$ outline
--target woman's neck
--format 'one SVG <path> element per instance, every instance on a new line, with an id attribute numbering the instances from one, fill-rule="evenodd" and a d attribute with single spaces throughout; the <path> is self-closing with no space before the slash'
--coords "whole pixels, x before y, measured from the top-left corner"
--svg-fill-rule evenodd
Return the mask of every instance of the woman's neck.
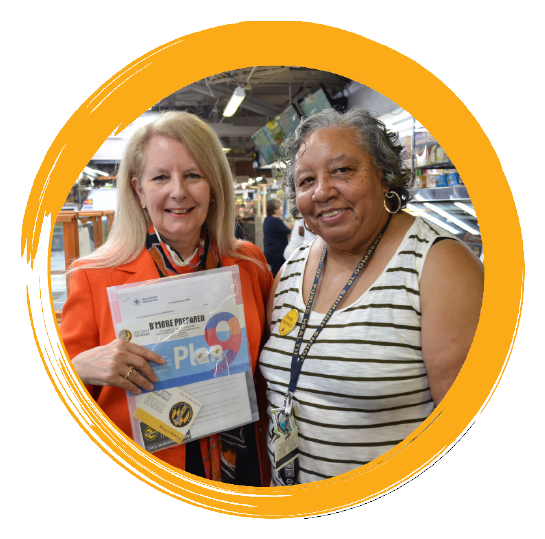
<path id="1" fill-rule="evenodd" d="M 191 241 L 178 241 L 174 242 L 163 236 L 159 235 L 161 239 L 170 249 L 175 251 L 180 257 L 184 261 L 190 259 L 195 251 L 199 245 L 200 239 L 200 234 L 196 237 L 191 239 Z"/>
<path id="2" fill-rule="evenodd" d="M 188 246 L 182 246 L 184 247 L 168 245 L 170 246 L 170 247 L 176 251 L 183 261 L 186 261 L 190 259 L 199 245 L 199 242 L 196 243 Z"/>
<path id="3" fill-rule="evenodd" d="M 344 266 L 349 266 L 354 263 L 354 268 L 359 263 L 377 237 L 386 225 L 390 216 L 387 213 L 374 228 L 371 234 L 368 235 L 365 240 L 355 245 L 345 245 L 347 246 L 332 245 L 328 244 L 327 256 L 329 260 L 338 262 Z M 387 227 L 382 236 L 386 236 L 389 229 L 395 217 L 393 214 Z"/>

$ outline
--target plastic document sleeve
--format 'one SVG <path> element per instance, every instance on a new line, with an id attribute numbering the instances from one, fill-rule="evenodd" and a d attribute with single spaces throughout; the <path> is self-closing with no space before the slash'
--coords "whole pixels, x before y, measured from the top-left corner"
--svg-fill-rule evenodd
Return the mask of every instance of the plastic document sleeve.
<path id="1" fill-rule="evenodd" d="M 248 424 L 259 419 L 251 364 L 238 265 L 223 268 L 107 288 L 114 329 L 118 337 L 145 347 L 162 356 L 165 361 L 164 365 L 150 364 L 158 378 L 153 391 L 142 390 L 142 394 L 137 395 L 127 392 L 133 439 L 144 449 L 153 452 Z"/>

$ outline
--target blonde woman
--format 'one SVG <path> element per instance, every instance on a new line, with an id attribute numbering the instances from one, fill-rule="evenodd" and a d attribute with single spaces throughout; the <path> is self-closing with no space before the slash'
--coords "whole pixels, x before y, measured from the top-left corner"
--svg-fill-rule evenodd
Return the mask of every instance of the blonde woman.
<path id="1" fill-rule="evenodd" d="M 169 112 L 161 115 L 153 122 L 138 129 L 129 140 L 117 179 L 118 205 L 114 224 L 107 242 L 91 255 L 78 260 L 70 270 L 70 295 L 62 313 L 61 334 L 76 371 L 98 404 L 122 431 L 131 436 L 130 420 L 125 391 L 137 394 L 152 389 L 156 380 L 150 362 L 162 364 L 162 358 L 144 347 L 116 338 L 106 292 L 107 287 L 237 264 L 240 271 L 252 369 L 256 366 L 265 322 L 265 305 L 273 281 L 263 254 L 252 244 L 235 240 L 235 214 L 233 184 L 230 169 L 216 134 L 207 124 L 192 114 L 181 112 Z M 253 485 L 261 485 L 256 438 L 252 428 L 244 428 L 225 436 L 216 436 L 159 451 L 155 455 L 170 464 L 200 476 L 224 482 Z M 236 462 L 237 447 L 245 465 Z"/>

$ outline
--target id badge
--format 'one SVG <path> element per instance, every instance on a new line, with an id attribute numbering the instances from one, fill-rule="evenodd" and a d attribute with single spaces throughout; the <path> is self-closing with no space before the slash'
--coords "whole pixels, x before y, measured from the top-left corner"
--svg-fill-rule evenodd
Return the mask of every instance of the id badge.
<path id="1" fill-rule="evenodd" d="M 276 471 L 279 471 L 297 458 L 299 453 L 298 444 L 298 429 L 296 425 L 290 432 L 284 434 L 275 440 L 275 465 Z"/>

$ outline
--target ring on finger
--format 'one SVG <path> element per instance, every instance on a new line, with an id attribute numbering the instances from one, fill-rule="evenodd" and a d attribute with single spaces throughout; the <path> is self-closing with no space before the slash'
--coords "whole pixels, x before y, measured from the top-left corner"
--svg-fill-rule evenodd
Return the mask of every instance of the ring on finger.
<path id="1" fill-rule="evenodd" d="M 129 370 L 125 376 L 124 375 L 124 379 L 129 379 L 133 372 L 133 366 L 129 366 Z"/>

